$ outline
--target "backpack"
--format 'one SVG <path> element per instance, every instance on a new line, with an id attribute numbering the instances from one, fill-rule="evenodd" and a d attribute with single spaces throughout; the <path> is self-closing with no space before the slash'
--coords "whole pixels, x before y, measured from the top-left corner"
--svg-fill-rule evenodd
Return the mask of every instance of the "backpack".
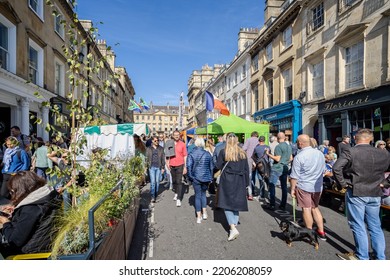
<path id="1" fill-rule="evenodd" d="M 257 170 L 261 176 L 265 179 L 267 179 L 270 177 L 271 169 L 270 163 L 266 158 L 262 157 L 262 159 L 261 157 L 256 165 Z"/>
<path id="2" fill-rule="evenodd" d="M 252 159 L 255 163 L 256 164 L 256 168 L 259 173 L 264 179 L 268 179 L 270 177 L 271 167 L 270 163 L 265 157 L 266 152 L 265 150 L 263 156 L 259 158 L 255 152 L 252 155 Z"/>
<path id="3" fill-rule="evenodd" d="M 62 203 L 62 199 L 56 190 L 50 193 L 50 200 L 43 204 L 37 204 L 42 212 L 42 216 L 36 226 L 34 233 L 30 239 L 21 249 L 22 252 L 26 254 L 31 253 L 37 253 L 50 252 L 51 250 L 52 243 L 54 239 L 56 230 L 55 225 L 56 220 L 63 212 L 61 208 Z"/>

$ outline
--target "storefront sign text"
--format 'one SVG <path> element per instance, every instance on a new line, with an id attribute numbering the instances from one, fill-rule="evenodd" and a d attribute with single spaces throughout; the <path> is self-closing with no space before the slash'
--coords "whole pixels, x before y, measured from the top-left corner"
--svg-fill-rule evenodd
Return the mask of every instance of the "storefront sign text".
<path id="1" fill-rule="evenodd" d="M 275 112 L 274 114 L 268 115 L 266 116 L 266 120 L 276 119 L 277 118 L 277 114 Z"/>
<path id="2" fill-rule="evenodd" d="M 357 105 L 364 104 L 370 101 L 368 94 L 365 99 L 361 98 L 360 98 L 353 100 L 346 100 L 343 102 L 337 102 L 339 103 L 333 102 L 329 102 L 325 103 L 324 108 L 323 110 L 325 111 L 329 110 L 342 109 L 352 107 Z"/>

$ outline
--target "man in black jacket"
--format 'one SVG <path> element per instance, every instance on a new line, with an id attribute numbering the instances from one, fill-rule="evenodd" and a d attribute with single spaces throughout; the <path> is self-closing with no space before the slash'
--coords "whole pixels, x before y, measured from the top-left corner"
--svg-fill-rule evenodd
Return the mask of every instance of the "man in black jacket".
<path id="1" fill-rule="evenodd" d="M 344 150 L 350 149 L 351 147 L 350 140 L 350 136 L 348 135 L 344 135 L 342 139 L 342 142 L 339 143 L 337 147 L 337 153 L 339 157 L 340 157 Z"/>
<path id="2" fill-rule="evenodd" d="M 371 242 L 371 246 L 377 259 L 385 259 L 385 240 L 379 215 L 381 202 L 382 190 L 380 185 L 384 180 L 384 174 L 390 164 L 390 155 L 385 151 L 381 149 L 376 149 L 369 144 L 373 139 L 373 134 L 371 130 L 367 129 L 360 129 L 355 136 L 356 146 L 344 151 L 336 162 L 333 167 L 333 172 L 336 182 L 343 187 L 347 187 L 345 199 L 348 212 L 347 218 L 353 234 L 356 248 L 355 253 L 337 254 L 340 258 L 348 260 L 358 259 L 369 260 L 369 247 L 366 229 L 366 223 L 370 236 Z"/>

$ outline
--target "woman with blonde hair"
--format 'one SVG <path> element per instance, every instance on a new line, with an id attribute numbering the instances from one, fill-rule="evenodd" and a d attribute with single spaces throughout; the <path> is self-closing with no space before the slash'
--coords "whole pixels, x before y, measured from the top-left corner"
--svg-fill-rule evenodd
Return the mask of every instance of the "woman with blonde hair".
<path id="1" fill-rule="evenodd" d="M 318 143 L 316 139 L 312 137 L 310 139 L 310 146 L 313 148 L 318 149 Z"/>
<path id="2" fill-rule="evenodd" d="M 0 190 L 0 197 L 6 198 L 8 199 L 10 194 L 7 186 L 8 182 L 13 174 L 19 171 L 24 171 L 29 170 L 30 164 L 30 159 L 26 151 L 20 148 L 18 139 L 13 136 L 9 136 L 5 142 L 7 148 L 4 153 L 2 166 L 3 180 Z"/>
<path id="3" fill-rule="evenodd" d="M 329 146 L 328 151 L 328 153 L 327 154 L 331 156 L 331 158 L 332 156 L 335 162 L 337 159 L 337 155 L 336 150 L 333 146 Z"/>
<path id="4" fill-rule="evenodd" d="M 209 152 L 212 156 L 215 148 L 215 147 L 213 143 L 209 138 L 207 141 L 206 139 L 205 146 L 205 150 Z"/>
<path id="5" fill-rule="evenodd" d="M 245 151 L 238 146 L 238 137 L 233 133 L 229 133 L 226 138 L 226 146 L 219 154 L 217 159 L 216 168 L 222 171 L 221 172 L 219 186 L 219 193 L 218 206 L 224 210 L 230 229 L 228 241 L 232 241 L 238 237 L 239 233 L 236 227 L 239 220 L 239 211 L 248 211 L 248 207 L 246 193 L 246 188 L 249 184 L 249 168 Z"/>

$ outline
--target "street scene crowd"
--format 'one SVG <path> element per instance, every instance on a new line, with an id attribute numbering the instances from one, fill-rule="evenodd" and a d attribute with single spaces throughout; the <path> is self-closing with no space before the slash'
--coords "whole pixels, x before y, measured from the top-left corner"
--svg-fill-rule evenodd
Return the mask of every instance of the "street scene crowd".
<path id="1" fill-rule="evenodd" d="M 163 133 L 148 136 L 134 134 L 135 155 L 141 157 L 146 166 L 145 175 L 142 184 L 150 183 L 150 206 L 154 207 L 158 200 L 159 190 L 162 183 L 174 192 L 173 201 L 177 207 L 181 207 L 185 193 L 183 180 L 195 190 L 194 217 L 198 225 L 208 219 L 207 206 L 207 195 L 216 195 L 215 207 L 223 209 L 229 229 L 226 241 L 233 241 L 241 236 L 236 226 L 240 223 L 240 212 L 248 211 L 248 201 L 259 201 L 265 211 L 285 210 L 289 194 L 302 210 L 302 216 L 299 225 L 291 225 L 305 230 L 314 241 L 327 239 L 319 204 L 325 190 L 336 190 L 345 195 L 345 199 L 340 205 L 340 211 L 345 211 L 355 244 L 354 252 L 337 254 L 341 259 L 350 260 L 386 259 L 385 252 L 386 245 L 380 218 L 380 205 L 389 205 L 390 169 L 390 139 L 381 140 L 374 139 L 372 131 L 368 129 L 359 129 L 352 138 L 346 134 L 335 150 L 326 139 L 320 146 L 315 139 L 305 134 L 299 135 L 295 144 L 289 140 L 289 136 L 282 132 L 272 135 L 260 135 L 255 130 L 247 140 L 232 132 L 221 135 L 196 135 L 186 143 L 179 131 L 174 131 L 169 138 Z M 3 256 L 24 252 L 26 248 L 37 251 L 48 244 L 42 244 L 42 237 L 48 231 L 38 231 L 42 216 L 61 203 L 64 209 L 70 206 L 70 194 L 66 191 L 72 180 L 68 177 L 59 178 L 48 175 L 46 171 L 55 165 L 60 169 L 67 169 L 69 152 L 67 143 L 61 137 L 53 136 L 52 141 L 44 143 L 40 137 L 22 135 L 18 126 L 14 126 L 0 151 L 2 180 L 0 198 L 0 228 L 1 238 L 0 251 Z M 277 200 L 275 189 L 281 187 L 281 197 Z M 291 241 L 294 237 L 285 235 Z"/>
<path id="2" fill-rule="evenodd" d="M 350 136 L 344 136 L 336 149 L 330 146 L 327 139 L 320 146 L 315 139 L 305 134 L 300 135 L 295 143 L 291 143 L 283 132 L 270 136 L 269 146 L 266 142 L 266 137 L 258 135 L 256 131 L 243 143 L 239 142 L 239 136 L 233 133 L 218 136 L 217 144 L 212 137 L 195 136 L 188 144 L 186 152 L 178 131 L 172 134 L 172 138 L 162 142 L 164 135 L 154 136 L 149 143 L 145 142 L 148 151 L 146 160 L 149 165 L 151 202 L 152 206 L 156 203 L 160 180 L 163 184 L 168 179 L 168 187 L 173 188 L 175 205 L 180 208 L 183 199 L 182 176 L 192 184 L 195 194 L 195 216 L 197 225 L 207 219 L 206 196 L 216 191 L 216 207 L 223 209 L 230 229 L 227 240 L 232 241 L 240 236 L 236 227 L 239 223 L 239 212 L 248 210 L 248 201 L 258 200 L 266 211 L 286 210 L 288 192 L 302 209 L 302 227 L 310 230 L 321 240 L 327 239 L 323 223 L 323 218 L 318 206 L 325 189 L 336 190 L 345 195 L 345 201 L 341 202 L 339 211 L 344 211 L 345 206 L 349 225 L 352 231 L 356 247 L 354 252 L 336 254 L 339 258 L 348 260 L 361 259 L 385 259 L 385 242 L 380 219 L 380 206 L 388 204 L 388 197 L 390 157 L 390 139 L 374 141 L 372 132 L 368 129 L 361 129 L 353 136 L 353 147 Z M 279 206 L 276 205 L 275 189 L 279 185 L 282 191 Z M 164 162 L 163 150 L 170 154 Z M 155 170 L 162 174 L 161 178 L 155 174 Z M 173 157 L 171 149 L 175 151 Z M 371 253 L 369 240 L 371 240 Z"/>

